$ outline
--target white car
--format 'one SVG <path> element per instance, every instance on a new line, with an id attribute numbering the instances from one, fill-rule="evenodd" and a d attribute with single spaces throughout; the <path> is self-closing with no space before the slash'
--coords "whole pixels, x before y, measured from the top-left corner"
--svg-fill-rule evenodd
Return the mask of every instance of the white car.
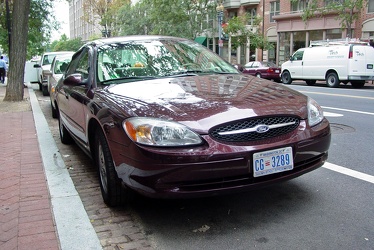
<path id="1" fill-rule="evenodd" d="M 39 63 L 34 65 L 35 68 L 38 68 L 38 78 L 39 90 L 41 90 L 42 91 L 44 96 L 45 96 L 49 95 L 47 83 L 48 85 L 48 78 L 45 74 L 49 69 L 50 71 L 51 64 L 55 56 L 58 55 L 64 54 L 75 53 L 72 51 L 60 51 L 56 52 L 48 52 L 43 54 Z"/>
<path id="2" fill-rule="evenodd" d="M 72 58 L 73 52 L 69 53 L 57 55 L 56 55 L 53 60 L 51 66 L 49 70 L 46 70 L 45 74 L 48 78 L 47 87 L 50 98 L 53 119 L 58 117 L 58 112 L 55 106 L 55 88 L 58 82 L 66 71 L 67 67 L 70 62 Z"/>

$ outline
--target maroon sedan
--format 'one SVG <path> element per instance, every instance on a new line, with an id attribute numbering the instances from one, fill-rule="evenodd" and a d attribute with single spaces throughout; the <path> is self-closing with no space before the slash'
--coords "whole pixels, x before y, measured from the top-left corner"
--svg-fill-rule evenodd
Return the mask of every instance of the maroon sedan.
<path id="1" fill-rule="evenodd" d="M 276 66 L 274 63 L 270 62 L 257 61 L 253 61 L 248 63 L 243 66 L 243 73 L 248 74 L 255 76 L 259 78 L 265 78 L 263 79 L 273 80 L 277 82 L 281 82 L 281 76 L 280 78 L 281 68 Z"/>
<path id="2" fill-rule="evenodd" d="M 296 177 L 322 166 L 327 159 L 331 136 L 329 123 L 323 115 L 321 107 L 312 99 L 296 91 L 270 81 L 243 74 L 210 50 L 192 41 L 180 38 L 156 36 L 131 36 L 98 40 L 87 44 L 75 53 L 64 76 L 57 86 L 57 107 L 59 111 L 60 138 L 63 143 L 76 142 L 95 162 L 98 168 L 102 195 L 106 204 L 113 206 L 125 203 L 131 191 L 155 198 L 190 198 L 245 191 L 270 185 Z"/>

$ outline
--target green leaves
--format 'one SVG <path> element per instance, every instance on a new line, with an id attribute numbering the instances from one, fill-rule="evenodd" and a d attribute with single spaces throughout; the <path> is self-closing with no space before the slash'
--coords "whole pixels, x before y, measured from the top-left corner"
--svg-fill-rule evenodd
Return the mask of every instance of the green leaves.
<path id="1" fill-rule="evenodd" d="M 367 0 L 333 0 L 327 1 L 309 0 L 307 7 L 303 10 L 302 14 L 302 18 L 304 22 L 308 22 L 309 19 L 316 17 L 320 17 L 329 14 L 335 14 L 337 20 L 340 20 L 341 28 L 343 29 L 347 29 L 347 34 L 350 38 L 352 35 L 352 26 L 354 21 L 358 20 L 360 12 L 363 8 L 367 6 L 368 2 Z M 298 2 L 295 0 L 289 0 L 292 2 Z"/>
<path id="2" fill-rule="evenodd" d="M 263 20 L 258 17 L 252 17 L 252 22 L 250 22 L 252 16 L 248 15 L 240 16 L 231 18 L 228 22 L 226 27 L 224 31 L 231 36 L 231 43 L 234 50 L 240 46 L 246 46 L 248 42 L 252 48 L 257 48 L 268 49 L 272 48 L 271 44 L 269 43 L 263 35 L 258 32 L 258 24 Z M 252 26 L 247 25 L 247 23 L 252 23 Z"/>

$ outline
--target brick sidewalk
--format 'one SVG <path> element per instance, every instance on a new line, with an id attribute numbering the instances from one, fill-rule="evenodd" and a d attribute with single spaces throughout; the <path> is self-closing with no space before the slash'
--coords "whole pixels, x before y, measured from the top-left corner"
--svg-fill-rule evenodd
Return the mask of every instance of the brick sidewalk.
<path id="1" fill-rule="evenodd" d="M 40 153 L 33 115 L 32 111 L 0 113 L 0 194 L 0 249 L 60 249 L 52 213 L 49 193 Z M 1 87 L 0 92 L 5 92 L 5 87 Z M 28 97 L 28 91 L 25 89 L 25 97 Z"/>

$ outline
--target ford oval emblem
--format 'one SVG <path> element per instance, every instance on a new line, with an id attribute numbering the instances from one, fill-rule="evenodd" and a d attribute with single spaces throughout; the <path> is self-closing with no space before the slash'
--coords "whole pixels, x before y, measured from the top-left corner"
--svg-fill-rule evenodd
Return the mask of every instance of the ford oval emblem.
<path id="1" fill-rule="evenodd" d="M 269 131 L 269 126 L 261 124 L 259 125 L 257 125 L 256 128 L 256 132 L 259 133 L 264 133 L 268 131 Z"/>

